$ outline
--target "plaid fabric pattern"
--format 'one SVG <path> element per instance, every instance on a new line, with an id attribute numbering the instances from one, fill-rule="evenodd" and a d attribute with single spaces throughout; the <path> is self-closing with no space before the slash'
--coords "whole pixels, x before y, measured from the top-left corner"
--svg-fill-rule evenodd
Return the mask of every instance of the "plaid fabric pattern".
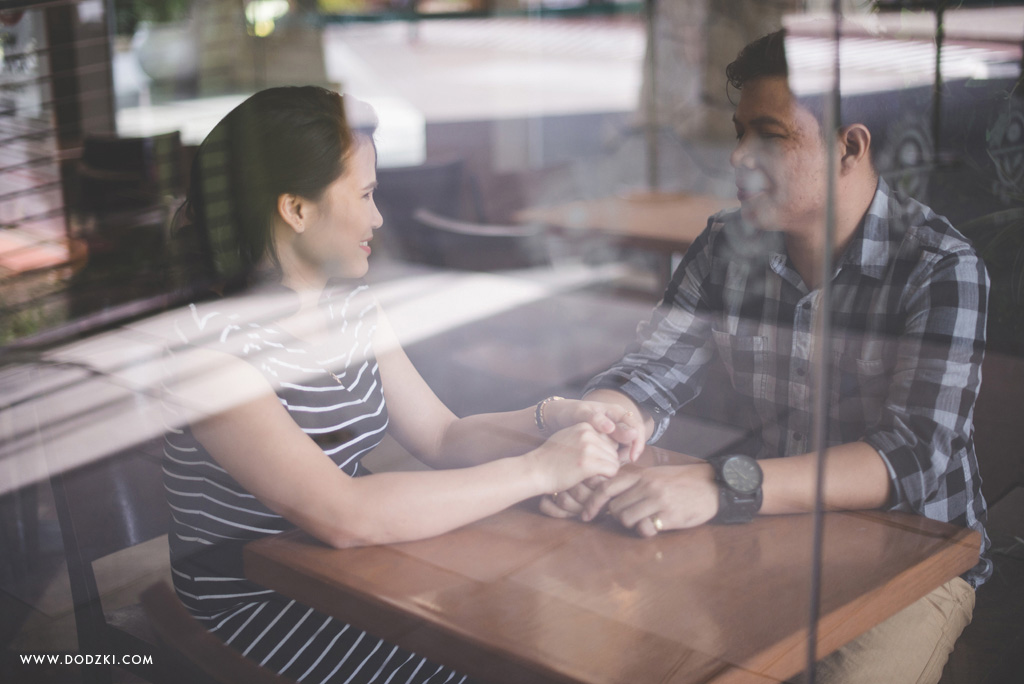
<path id="1" fill-rule="evenodd" d="M 989 544 L 984 528 L 986 511 L 973 441 L 973 409 L 981 379 L 989 283 L 985 268 L 967 240 L 944 219 L 922 204 L 893 191 L 881 180 L 863 223 L 835 265 L 829 309 L 832 333 L 827 339 L 814 333 L 825 304 L 820 290 L 809 291 L 787 257 L 782 233 L 758 231 L 744 224 L 737 211 L 719 213 L 689 249 L 651 319 L 638 327 L 638 339 L 618 364 L 591 381 L 585 391 L 606 387 L 623 392 L 651 413 L 657 421 L 652 443 L 662 435 L 672 414 L 700 393 L 709 362 L 719 354 L 738 393 L 751 403 L 759 433 L 760 458 L 784 457 L 811 451 L 817 360 L 823 349 L 829 364 L 827 445 L 864 441 L 877 450 L 885 462 L 892 482 L 891 510 L 909 511 L 983 532 L 982 559 L 964 578 L 977 587 L 991 574 L 991 562 L 983 555 Z"/>

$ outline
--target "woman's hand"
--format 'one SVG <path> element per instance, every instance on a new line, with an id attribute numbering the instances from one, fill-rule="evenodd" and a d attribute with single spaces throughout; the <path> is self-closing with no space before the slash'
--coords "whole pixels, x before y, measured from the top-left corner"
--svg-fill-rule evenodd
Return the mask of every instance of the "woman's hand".
<path id="1" fill-rule="evenodd" d="M 627 467 L 620 470 L 615 477 L 598 484 L 583 508 L 581 518 L 586 521 L 592 520 L 605 508 L 626 527 L 633 529 L 642 536 L 650 537 L 662 530 L 694 527 L 708 522 L 718 511 L 718 486 L 715 482 L 712 468 L 704 463 L 680 466 L 664 466 L 645 468 Z M 655 525 L 655 519 L 660 520 L 660 528 Z"/>
<path id="2" fill-rule="evenodd" d="M 570 488 L 589 478 L 598 477 L 606 478 L 614 476 L 619 468 L 618 443 L 607 434 L 599 433 L 590 423 L 578 423 L 554 434 L 539 447 L 526 454 L 545 479 L 545 491 L 555 492 Z"/>
<path id="3" fill-rule="evenodd" d="M 607 435 L 620 446 L 620 455 L 622 462 L 635 462 L 643 451 L 645 430 L 641 417 L 623 407 L 610 403 L 582 400 L 567 400 L 547 401 L 544 407 L 544 423 L 552 430 L 559 430 L 580 423 L 587 423 L 599 433 Z"/>

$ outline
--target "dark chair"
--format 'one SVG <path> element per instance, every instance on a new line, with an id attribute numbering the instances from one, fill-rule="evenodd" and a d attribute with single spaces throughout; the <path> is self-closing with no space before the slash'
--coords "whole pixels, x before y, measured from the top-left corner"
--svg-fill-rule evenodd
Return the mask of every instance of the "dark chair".
<path id="1" fill-rule="evenodd" d="M 191 682 L 203 677 L 222 684 L 287 684 L 292 681 L 243 657 L 210 633 L 188 613 L 171 588 L 165 582 L 157 582 L 142 592 L 140 599 L 144 610 L 161 640 L 188 661 L 189 666 L 195 670 L 187 681 Z"/>
<path id="2" fill-rule="evenodd" d="M 180 195 L 183 184 L 182 160 L 183 154 L 179 131 L 148 137 L 127 137 L 91 135 L 83 139 L 82 153 L 78 166 L 79 188 L 79 207 L 83 212 L 101 215 L 148 208 L 160 205 L 168 198 Z"/>
<path id="3" fill-rule="evenodd" d="M 166 286 L 168 225 L 183 188 L 183 151 L 178 131 L 150 137 L 127 138 L 91 135 L 83 140 L 82 155 L 77 165 L 77 199 L 74 204 L 80 218 L 80 236 L 87 247 L 88 263 L 76 276 L 69 303 L 71 316 L 83 315 L 136 298 L 159 294 Z"/>
<path id="4" fill-rule="evenodd" d="M 169 528 L 169 510 L 166 502 L 158 454 L 162 449 L 162 438 L 68 472 L 51 476 L 51 484 L 66 555 L 80 654 L 128 654 L 152 657 L 152 664 L 118 665 L 152 682 L 197 681 L 191 677 L 184 678 L 179 669 L 180 659 L 172 652 L 161 646 L 140 604 L 110 611 L 104 611 L 92 563 L 108 555 L 166 534 Z M 83 680 L 89 683 L 111 683 L 111 665 L 91 665 L 82 669 Z"/>
<path id="5" fill-rule="evenodd" d="M 998 501 L 1016 486 L 1024 486 L 1024 461 L 1021 457 L 1020 443 L 1024 433 L 1020 418 L 1020 402 L 1024 400 L 1024 359 L 1006 354 L 987 352 L 982 367 L 982 381 L 974 411 L 974 439 L 982 480 L 982 492 L 990 505 Z"/>
<path id="6" fill-rule="evenodd" d="M 440 260 L 439 246 L 433 241 L 433 236 L 422 233 L 413 217 L 417 209 L 423 208 L 444 216 L 469 216 L 475 220 L 482 220 L 482 212 L 477 194 L 471 188 L 461 160 L 443 163 L 433 163 L 410 167 L 382 168 L 377 171 L 378 187 L 375 193 L 375 201 L 384 219 L 383 230 L 375 238 L 383 246 L 385 253 L 390 252 L 397 258 L 407 261 L 437 265 Z"/>
<path id="7" fill-rule="evenodd" d="M 38 558 L 39 545 L 38 492 L 36 484 L 32 484 L 0 496 L 0 554 L 3 558 L 0 572 L 0 576 L 8 576 L 18 580 L 25 578 L 30 574 Z"/>
<path id="8" fill-rule="evenodd" d="M 547 238 L 542 227 L 535 225 L 494 225 L 461 221 L 441 216 L 425 208 L 420 208 L 414 213 L 413 217 L 423 235 L 435 245 L 438 251 L 436 265 L 448 268 L 485 271 L 512 269 L 549 265 Z"/>

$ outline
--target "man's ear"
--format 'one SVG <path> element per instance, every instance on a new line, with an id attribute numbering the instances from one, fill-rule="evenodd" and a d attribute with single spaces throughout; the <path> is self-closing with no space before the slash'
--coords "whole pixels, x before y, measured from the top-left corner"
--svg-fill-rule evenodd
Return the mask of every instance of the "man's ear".
<path id="1" fill-rule="evenodd" d="M 869 129 L 862 124 L 857 123 L 844 127 L 839 131 L 840 155 L 840 173 L 848 173 L 862 163 L 870 163 L 870 153 L 871 135 Z"/>
<path id="2" fill-rule="evenodd" d="M 304 199 L 297 195 L 288 193 L 279 195 L 277 202 L 277 209 L 278 213 L 284 221 L 295 233 L 300 234 L 304 232 L 305 228 L 305 219 L 307 218 L 308 208 Z"/>

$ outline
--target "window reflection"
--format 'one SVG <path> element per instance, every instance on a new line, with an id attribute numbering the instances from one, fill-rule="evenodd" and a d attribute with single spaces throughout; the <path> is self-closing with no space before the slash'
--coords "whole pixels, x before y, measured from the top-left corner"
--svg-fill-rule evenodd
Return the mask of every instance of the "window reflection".
<path id="1" fill-rule="evenodd" d="M 818 447 L 865 442 L 885 457 L 889 507 L 980 530 L 987 522 L 996 574 L 978 591 L 974 622 L 1013 638 L 998 617 L 1019 604 L 1019 529 L 1009 518 L 1021 489 L 1016 391 L 1020 372 L 1024 109 L 1020 81 L 1024 13 L 1010 3 L 844 3 L 838 45 L 830 3 L 572 2 L 171 2 L 159 17 L 132 3 L 58 3 L 0 12 L 0 336 L 4 555 L 12 559 L 0 583 L 38 611 L 52 582 L 66 582 L 48 477 L 155 443 L 165 427 L 159 414 L 167 320 L 191 297 L 211 245 L 180 231 L 179 208 L 195 148 L 223 116 L 257 89 L 310 82 L 353 95 L 370 106 L 348 114 L 356 128 L 376 119 L 378 202 L 385 223 L 372 242 L 369 281 L 420 374 L 457 415 L 522 408 L 553 394 L 577 396 L 628 353 L 672 356 L 677 368 L 653 382 L 659 447 L 700 457 L 735 452 L 761 457 L 813 455 Z M 705 596 L 721 567 L 786 560 L 789 553 L 738 533 L 732 545 L 701 528 L 701 552 L 664 571 L 675 550 L 653 562 L 650 547 L 635 552 L 657 568 L 635 582 L 692 580 L 692 592 L 662 607 L 702 613 L 715 625 L 687 645 L 736 665 L 752 657 Z M 823 236 L 798 264 L 785 233 L 811 211 L 822 226 L 846 217 L 844 179 L 829 187 L 824 177 L 844 164 L 827 132 L 836 93 L 843 125 L 860 122 L 870 134 L 870 162 L 887 190 L 863 203 L 858 233 L 841 236 L 829 272 L 822 272 Z M 726 86 L 725 69 L 745 44 L 784 25 L 789 89 L 802 115 L 775 128 L 751 108 L 752 89 Z M 978 253 L 987 275 L 959 261 L 939 283 L 902 261 L 910 247 L 897 238 L 924 223 L 946 236 L 918 251 Z M 52 623 L 35 631 L 12 624 L 9 650 L 73 653 L 80 645 Z M 826 562 L 821 581 L 895 562 L 885 544 Z M 601 578 L 555 587 L 542 565 L 533 578 L 560 600 L 591 609 Z M 688 373 L 667 336 L 700 329 L 699 372 Z M 947 667 L 946 682 L 974 662 L 964 650 L 992 645 L 977 627 L 968 629 Z M 787 155 L 783 141 L 800 124 L 819 129 L 819 146 L 804 156 Z M 387 441 L 374 453 L 374 470 L 417 467 L 397 444 Z M 618 577 L 611 593 L 626 612 L 639 611 L 630 579 Z M 711 221 L 722 241 L 707 246 L 708 217 L 741 206 L 738 220 Z M 697 251 L 720 249 L 708 271 L 696 259 Z M 699 302 L 697 315 L 680 314 L 680 303 Z M 167 572 L 162 547 L 152 574 Z M 116 559 L 107 563 L 115 576 L 129 565 Z M 969 577 L 975 582 L 992 572 L 987 564 Z M 902 268 L 906 277 L 876 285 Z"/>

